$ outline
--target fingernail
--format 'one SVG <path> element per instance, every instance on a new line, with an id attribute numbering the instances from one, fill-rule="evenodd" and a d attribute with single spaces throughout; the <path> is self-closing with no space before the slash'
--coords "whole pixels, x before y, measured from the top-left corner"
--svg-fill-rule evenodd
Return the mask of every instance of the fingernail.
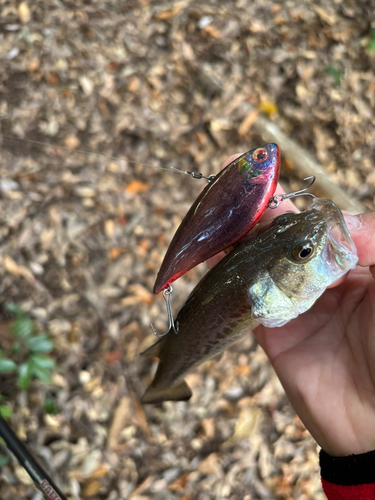
<path id="1" fill-rule="evenodd" d="M 359 229 L 362 225 L 360 218 L 357 216 L 356 216 L 345 214 L 344 216 L 345 222 L 349 231 Z"/>

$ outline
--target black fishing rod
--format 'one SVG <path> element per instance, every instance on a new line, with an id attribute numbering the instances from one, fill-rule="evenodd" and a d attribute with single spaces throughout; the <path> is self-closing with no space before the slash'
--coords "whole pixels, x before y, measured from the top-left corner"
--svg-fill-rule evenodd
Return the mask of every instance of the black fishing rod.
<path id="1" fill-rule="evenodd" d="M 5 442 L 8 448 L 15 456 L 34 482 L 36 486 L 43 494 L 46 499 L 51 500 L 67 500 L 67 497 L 62 493 L 49 476 L 37 462 L 12 430 L 4 419 L 0 416 L 0 436 Z"/>

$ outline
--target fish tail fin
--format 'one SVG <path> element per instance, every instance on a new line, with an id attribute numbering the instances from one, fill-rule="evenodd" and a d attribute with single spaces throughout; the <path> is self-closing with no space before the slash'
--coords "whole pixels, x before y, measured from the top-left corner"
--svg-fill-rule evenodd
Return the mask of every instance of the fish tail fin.
<path id="1" fill-rule="evenodd" d="M 191 390 L 185 381 L 183 381 L 176 385 L 171 386 L 166 389 L 158 389 L 154 387 L 152 382 L 143 395 L 141 399 L 141 403 L 151 403 L 155 404 L 170 400 L 171 401 L 186 401 L 190 399 L 192 395 Z"/>
<path id="2" fill-rule="evenodd" d="M 141 356 L 158 357 L 159 359 L 160 352 L 163 344 L 164 338 L 161 338 L 156 342 L 140 354 Z"/>

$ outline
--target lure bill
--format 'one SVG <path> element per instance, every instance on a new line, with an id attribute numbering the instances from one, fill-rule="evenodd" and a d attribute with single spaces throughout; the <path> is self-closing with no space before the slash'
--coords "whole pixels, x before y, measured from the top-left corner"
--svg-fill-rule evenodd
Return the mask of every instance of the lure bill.
<path id="1" fill-rule="evenodd" d="M 280 165 L 280 153 L 279 148 L 276 144 L 270 143 L 247 152 L 232 162 L 226 167 L 205 187 L 187 213 L 176 232 L 170 244 L 156 279 L 153 291 L 156 294 L 166 289 L 178 278 L 201 262 L 238 242 L 258 221 L 264 212 L 270 199 L 274 195 L 279 177 Z"/>
<path id="2" fill-rule="evenodd" d="M 167 400 L 188 400 L 192 393 L 183 378 L 205 360 L 213 357 L 244 336 L 260 324 L 270 327 L 281 326 L 309 309 L 328 286 L 357 265 L 356 249 L 347 229 L 340 210 L 329 200 L 316 199 L 306 211 L 299 214 L 288 212 L 270 221 L 260 224 L 235 246 L 233 250 L 205 275 L 192 292 L 175 319 L 179 329 L 178 335 L 170 333 L 148 349 L 144 354 L 158 357 L 160 361 L 154 379 L 142 397 L 142 403 L 155 403 Z"/>

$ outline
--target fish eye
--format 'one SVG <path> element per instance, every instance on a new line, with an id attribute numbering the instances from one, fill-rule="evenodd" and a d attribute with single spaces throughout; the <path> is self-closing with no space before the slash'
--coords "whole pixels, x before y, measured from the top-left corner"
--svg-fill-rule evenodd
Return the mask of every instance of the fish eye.
<path id="1" fill-rule="evenodd" d="M 264 162 L 268 157 L 268 153 L 266 149 L 262 147 L 260 147 L 255 150 L 252 155 L 253 160 L 260 162 Z"/>
<path id="2" fill-rule="evenodd" d="M 294 249 L 292 253 L 292 258 L 297 262 L 307 262 L 314 254 L 314 247 L 312 243 L 308 241 L 306 241 L 297 245 Z"/>

